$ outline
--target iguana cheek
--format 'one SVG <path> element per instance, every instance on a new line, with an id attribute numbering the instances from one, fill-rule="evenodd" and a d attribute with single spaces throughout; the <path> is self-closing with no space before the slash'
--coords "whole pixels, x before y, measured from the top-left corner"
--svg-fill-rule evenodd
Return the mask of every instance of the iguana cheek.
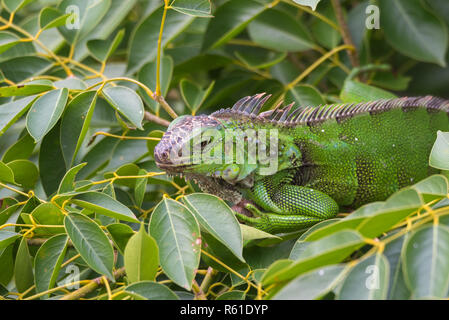
<path id="1" fill-rule="evenodd" d="M 238 177 L 237 176 L 236 181 L 241 181 L 248 177 L 249 175 L 257 169 L 257 165 L 255 164 L 246 164 L 240 169 Z"/>
<path id="2" fill-rule="evenodd" d="M 301 153 L 298 147 L 297 146 L 291 145 L 286 149 L 284 153 L 286 157 L 293 161 L 294 160 L 301 159 Z"/>
<path id="3" fill-rule="evenodd" d="M 235 164 L 231 164 L 224 169 L 221 176 L 224 180 L 228 182 L 235 181 L 236 179 L 239 175 L 240 170 L 239 166 Z"/>

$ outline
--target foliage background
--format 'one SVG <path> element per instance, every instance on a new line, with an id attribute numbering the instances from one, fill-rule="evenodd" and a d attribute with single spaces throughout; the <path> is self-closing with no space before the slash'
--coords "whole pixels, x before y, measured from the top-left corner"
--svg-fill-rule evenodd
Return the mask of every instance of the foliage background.
<path id="1" fill-rule="evenodd" d="M 274 94 L 265 108 L 269 108 L 282 99 L 301 106 L 369 99 L 369 95 L 436 95 L 448 98 L 449 70 L 447 64 L 449 2 L 445 0 L 381 0 L 375 1 L 301 0 L 216 0 L 212 4 L 205 0 L 148 1 L 92 0 L 1 0 L 0 21 L 0 297 L 4 299 L 320 299 L 395 299 L 448 297 L 449 284 L 448 184 L 445 175 L 437 175 L 397 193 L 385 202 L 375 203 L 293 234 L 273 236 L 239 224 L 226 203 L 216 197 L 199 193 L 196 185 L 178 178 L 168 178 L 156 168 L 152 157 L 154 146 L 170 121 L 178 115 L 205 113 L 229 106 L 243 96 L 261 92 Z M 430 159 L 433 166 L 448 171 L 449 135 L 440 132 Z M 366 7 L 372 3 L 380 8 L 380 29 L 366 29 Z M 67 28 L 74 25 L 73 8 L 79 10 L 79 28 Z M 316 11 L 298 3 L 317 5 Z"/>

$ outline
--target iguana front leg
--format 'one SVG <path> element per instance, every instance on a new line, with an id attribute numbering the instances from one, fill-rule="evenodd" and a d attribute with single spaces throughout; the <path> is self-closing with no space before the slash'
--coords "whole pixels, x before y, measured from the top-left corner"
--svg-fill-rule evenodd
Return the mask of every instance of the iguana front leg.
<path id="1" fill-rule="evenodd" d="M 250 217 L 237 213 L 236 214 L 241 220 L 257 228 L 270 233 L 292 232 L 312 225 L 318 222 L 334 217 L 338 213 L 339 208 L 336 202 L 329 196 L 319 191 L 310 188 L 283 183 L 279 177 L 267 177 L 255 183 L 254 187 L 246 195 L 265 211 L 264 213 L 251 204 L 246 204 L 245 208 L 252 212 L 255 217 Z"/>

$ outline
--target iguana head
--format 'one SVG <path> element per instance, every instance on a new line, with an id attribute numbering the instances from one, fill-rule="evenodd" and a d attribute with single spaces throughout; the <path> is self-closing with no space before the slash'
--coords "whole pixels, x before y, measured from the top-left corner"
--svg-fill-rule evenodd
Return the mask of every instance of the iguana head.
<path id="1" fill-rule="evenodd" d="M 218 194 L 225 198 L 231 198 L 219 192 L 235 193 L 241 187 L 249 187 L 260 175 L 270 175 L 292 166 L 300 157 L 300 151 L 291 141 L 291 137 L 282 130 L 274 123 L 264 118 L 265 114 L 258 114 L 261 107 L 270 96 L 263 98 L 263 93 L 255 96 L 242 99 L 229 109 L 223 109 L 210 115 L 190 116 L 182 116 L 173 121 L 157 146 L 154 151 L 154 156 L 157 166 L 171 175 L 178 174 L 197 180 L 202 188 L 211 193 Z"/>

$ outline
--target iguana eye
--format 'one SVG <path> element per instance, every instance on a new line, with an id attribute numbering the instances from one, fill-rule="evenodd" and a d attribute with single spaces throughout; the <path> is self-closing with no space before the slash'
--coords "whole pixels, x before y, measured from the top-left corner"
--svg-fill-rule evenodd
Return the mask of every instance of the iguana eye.
<path id="1" fill-rule="evenodd" d="M 237 178 L 239 174 L 240 170 L 239 166 L 235 164 L 231 164 L 233 165 L 230 165 L 224 170 L 222 174 L 222 178 L 226 180 L 233 180 Z"/>
<path id="2" fill-rule="evenodd" d="M 202 150 L 203 148 L 204 150 L 204 146 L 205 147 L 210 143 L 212 139 L 210 138 L 207 139 L 202 141 L 200 145 Z"/>

